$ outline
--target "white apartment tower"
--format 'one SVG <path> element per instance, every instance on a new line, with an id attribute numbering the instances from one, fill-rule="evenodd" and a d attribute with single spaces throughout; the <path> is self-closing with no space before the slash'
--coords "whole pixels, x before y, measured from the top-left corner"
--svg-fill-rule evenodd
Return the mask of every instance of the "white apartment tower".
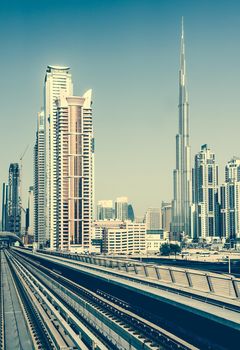
<path id="1" fill-rule="evenodd" d="M 178 107 L 179 113 L 179 128 L 178 133 L 176 136 L 176 167 L 173 174 L 174 191 L 173 195 L 172 214 L 171 231 L 178 237 L 182 232 L 191 236 L 191 216 L 192 194 L 192 190 L 191 157 L 190 153 L 189 130 L 190 132 L 189 123 L 189 106 L 187 89 L 186 84 L 186 74 L 185 51 L 183 21 L 182 23 L 181 45 L 180 60 L 179 83 L 179 103 Z"/>
<path id="2" fill-rule="evenodd" d="M 57 163 L 57 134 L 56 136 L 57 128 L 56 126 L 57 122 L 57 109 L 56 102 L 60 95 L 61 91 L 65 91 L 67 96 L 71 96 L 73 92 L 72 78 L 68 67 L 48 66 L 46 73 L 44 87 L 44 105 L 45 127 L 45 181 L 44 185 L 45 197 L 45 208 L 46 230 L 45 235 L 50 241 L 50 248 L 56 248 L 57 236 Z"/>
<path id="3" fill-rule="evenodd" d="M 88 90 L 82 97 L 76 96 L 67 96 L 66 92 L 60 94 L 60 98 L 57 101 L 57 113 L 56 132 L 57 154 L 56 172 L 57 182 L 56 186 L 57 210 L 57 216 L 56 220 L 57 226 L 57 235 L 56 244 L 57 248 L 62 250 L 89 251 L 91 243 L 91 232 L 93 217 L 94 187 L 94 146 L 92 116 L 92 91 Z"/>
<path id="4" fill-rule="evenodd" d="M 215 237 L 220 237 L 219 226 L 218 199 L 218 166 L 215 160 L 215 154 L 210 150 L 206 144 L 201 147 L 201 151 L 195 156 L 195 165 L 193 173 L 194 177 L 194 184 L 193 188 L 196 220 L 194 234 L 193 238 L 211 240 Z"/>
<path id="5" fill-rule="evenodd" d="M 228 238 L 231 242 L 235 242 L 240 240 L 240 159 L 236 158 L 231 159 L 225 167 L 225 183 L 221 185 L 220 189 L 221 199 L 221 233 L 222 237 Z"/>
<path id="6" fill-rule="evenodd" d="M 46 233 L 45 208 L 45 191 L 44 187 L 45 183 L 45 137 L 44 116 L 44 112 L 42 111 L 38 113 L 36 138 L 34 150 L 34 241 L 38 243 L 40 247 L 41 246 L 45 246 L 47 240 Z"/>

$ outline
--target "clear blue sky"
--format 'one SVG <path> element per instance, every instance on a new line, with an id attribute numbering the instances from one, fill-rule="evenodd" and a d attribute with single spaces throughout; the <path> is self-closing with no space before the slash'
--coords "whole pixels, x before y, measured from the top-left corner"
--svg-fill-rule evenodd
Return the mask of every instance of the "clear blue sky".
<path id="1" fill-rule="evenodd" d="M 24 190 L 32 183 L 33 144 L 36 126 L 36 116 L 42 104 L 42 93 L 45 70 L 48 64 L 60 64 L 71 66 L 74 83 L 74 92 L 77 96 L 91 87 L 94 93 L 94 124 L 96 143 L 96 200 L 125 195 L 129 197 L 138 215 L 142 215 L 148 206 L 160 206 L 161 200 L 172 200 L 172 171 L 175 165 L 175 137 L 178 121 L 178 78 L 180 23 L 182 14 L 185 20 L 186 51 L 190 107 L 192 156 L 198 151 L 201 144 L 207 143 L 215 151 L 220 168 L 220 178 L 223 179 L 223 165 L 234 155 L 240 155 L 240 2 L 232 0 L 193 1 L 189 0 L 94 0 L 58 0 L 20 1 L 2 0 L 0 13 L 1 73 L 0 96 L 1 100 L 0 153 L 0 182 L 7 180 L 9 162 L 17 162 L 26 145 L 31 144 L 24 160 Z"/>

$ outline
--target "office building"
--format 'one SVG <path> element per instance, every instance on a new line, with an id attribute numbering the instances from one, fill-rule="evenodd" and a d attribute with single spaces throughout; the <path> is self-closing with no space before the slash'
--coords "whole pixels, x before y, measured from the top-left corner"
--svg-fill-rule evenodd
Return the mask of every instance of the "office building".
<path id="1" fill-rule="evenodd" d="M 240 159 L 236 158 L 232 158 L 228 163 L 225 168 L 225 182 L 220 186 L 221 202 L 220 208 L 221 214 L 221 234 L 223 238 L 229 239 L 232 245 L 240 241 Z"/>
<path id="2" fill-rule="evenodd" d="M 162 244 L 166 242 L 166 235 L 164 232 L 164 230 L 160 229 L 162 230 L 155 230 L 147 231 L 146 238 L 146 249 L 148 254 L 154 254 L 160 252 L 160 248 Z"/>
<path id="3" fill-rule="evenodd" d="M 94 166 L 94 147 L 92 117 L 92 91 L 88 90 L 82 97 L 76 96 L 67 96 L 66 92 L 62 92 L 57 102 L 57 121 L 56 125 L 57 161 L 56 165 L 57 177 L 56 195 L 57 201 L 57 217 L 56 221 L 57 229 L 57 234 L 56 247 L 61 250 L 69 250 L 82 252 L 91 250 L 91 233 L 93 218 L 94 182 L 93 176 Z"/>
<path id="4" fill-rule="evenodd" d="M 92 228 L 91 243 L 92 245 L 91 250 L 92 252 L 96 252 L 98 251 L 99 253 L 103 251 L 103 234 L 105 229 L 110 228 L 117 228 L 124 224 L 123 222 L 115 220 L 97 220 L 93 222 Z"/>
<path id="5" fill-rule="evenodd" d="M 164 231 L 166 231 L 170 232 L 171 219 L 172 211 L 172 207 L 171 203 L 166 202 L 162 202 L 161 210 L 162 214 L 162 227 Z"/>
<path id="6" fill-rule="evenodd" d="M 20 188 L 20 171 L 19 164 L 17 163 L 12 163 L 9 168 L 8 187 L 8 202 L 7 215 L 8 219 L 7 226 L 9 232 L 13 232 L 20 236 L 21 232 L 21 211 Z"/>
<path id="7" fill-rule="evenodd" d="M 49 66 L 47 68 L 44 85 L 44 115 L 45 119 L 44 128 L 45 144 L 44 142 L 45 162 L 44 170 L 45 174 L 45 181 L 44 185 L 45 197 L 45 210 L 44 217 L 46 221 L 45 230 L 46 230 L 45 235 L 47 239 L 50 239 L 50 248 L 56 248 L 57 238 L 57 134 L 57 109 L 56 102 L 60 95 L 61 91 L 65 91 L 67 96 L 73 96 L 73 90 L 72 79 L 69 67 Z"/>
<path id="8" fill-rule="evenodd" d="M 162 217 L 161 208 L 148 208 L 148 209 L 145 216 L 146 229 L 149 230 L 160 230 L 162 227 Z"/>
<path id="9" fill-rule="evenodd" d="M 99 200 L 97 206 L 97 220 L 109 220 L 114 219 L 114 214 L 113 201 L 111 200 Z"/>
<path id="10" fill-rule="evenodd" d="M 138 253 L 146 254 L 146 225 L 142 223 L 141 224 L 133 223 L 129 221 L 125 221 L 117 226 L 109 227 L 105 227 L 103 231 L 103 243 L 102 245 L 103 253 L 110 254 L 135 254 L 133 253 L 140 254 Z"/>
<path id="11" fill-rule="evenodd" d="M 218 198 L 218 165 L 216 164 L 215 155 L 208 147 L 206 144 L 201 147 L 201 151 L 195 156 L 195 166 L 193 172 L 194 176 L 193 197 L 193 201 L 195 205 L 195 213 L 196 217 L 195 226 L 193 237 L 202 240 L 212 240 L 215 238 L 220 236 L 219 227 Z"/>
<path id="12" fill-rule="evenodd" d="M 46 211 L 45 204 L 46 204 L 45 181 L 45 139 L 44 114 L 44 110 L 38 113 L 37 123 L 37 127 L 35 143 L 34 150 L 34 226 L 34 240 L 38 245 L 39 247 L 43 247 L 49 244 L 49 236 L 47 236 L 46 227 L 46 216 L 45 218 Z"/>
<path id="13" fill-rule="evenodd" d="M 94 222 L 93 220 L 92 231 L 92 239 L 102 239 L 103 237 L 103 232 L 105 228 L 117 228 L 125 225 L 123 221 L 115 220 L 95 220 Z"/>
<path id="14" fill-rule="evenodd" d="M 177 238 L 182 234 L 191 235 L 191 211 L 192 199 L 191 162 L 189 132 L 189 106 L 187 89 L 186 84 L 186 73 L 185 50 L 184 37 L 183 22 L 182 24 L 181 45 L 180 60 L 179 83 L 179 130 L 176 136 L 176 167 L 173 174 L 174 185 L 173 198 L 173 208 L 172 215 L 171 230 Z"/>
<path id="15" fill-rule="evenodd" d="M 124 221 L 128 220 L 128 198 L 126 197 L 118 197 L 115 202 L 115 216 L 116 220 Z"/>

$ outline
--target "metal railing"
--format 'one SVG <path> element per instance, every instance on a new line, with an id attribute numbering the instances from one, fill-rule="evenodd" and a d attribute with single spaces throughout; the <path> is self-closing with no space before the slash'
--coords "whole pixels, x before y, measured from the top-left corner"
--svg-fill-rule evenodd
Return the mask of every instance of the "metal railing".
<path id="1" fill-rule="evenodd" d="M 198 291 L 205 292 L 228 298 L 240 300 L 240 280 L 231 275 L 228 276 L 204 271 L 167 266 L 156 265 L 143 263 L 130 260 L 121 260 L 108 257 L 95 256 L 80 254 L 74 254 L 55 252 L 51 252 L 43 250 L 39 250 L 40 253 L 63 257 L 78 261 L 84 263 L 125 272 L 128 274 L 144 278 L 145 280 L 162 282 L 176 287 L 178 286 L 192 289 Z"/>

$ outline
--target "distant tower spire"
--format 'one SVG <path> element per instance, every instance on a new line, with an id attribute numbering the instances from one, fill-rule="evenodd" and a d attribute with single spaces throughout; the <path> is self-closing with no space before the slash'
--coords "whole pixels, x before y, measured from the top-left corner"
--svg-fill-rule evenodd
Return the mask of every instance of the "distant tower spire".
<path id="1" fill-rule="evenodd" d="M 182 16 L 181 27 L 180 61 L 179 80 L 179 128 L 178 133 L 176 136 L 176 167 L 174 171 L 174 196 L 173 203 L 172 224 L 171 228 L 174 233 L 179 234 L 184 232 L 190 235 L 191 227 L 191 219 L 190 210 L 192 202 L 191 165 L 190 155 L 189 132 L 189 110 L 188 97 L 186 85 L 186 70 L 185 53 L 184 30 L 184 24 Z"/>
<path id="2" fill-rule="evenodd" d="M 185 51 L 184 34 L 184 20 L 182 16 L 181 31 L 181 43 L 180 60 L 180 68 L 183 72 L 184 74 L 185 72 Z"/>

